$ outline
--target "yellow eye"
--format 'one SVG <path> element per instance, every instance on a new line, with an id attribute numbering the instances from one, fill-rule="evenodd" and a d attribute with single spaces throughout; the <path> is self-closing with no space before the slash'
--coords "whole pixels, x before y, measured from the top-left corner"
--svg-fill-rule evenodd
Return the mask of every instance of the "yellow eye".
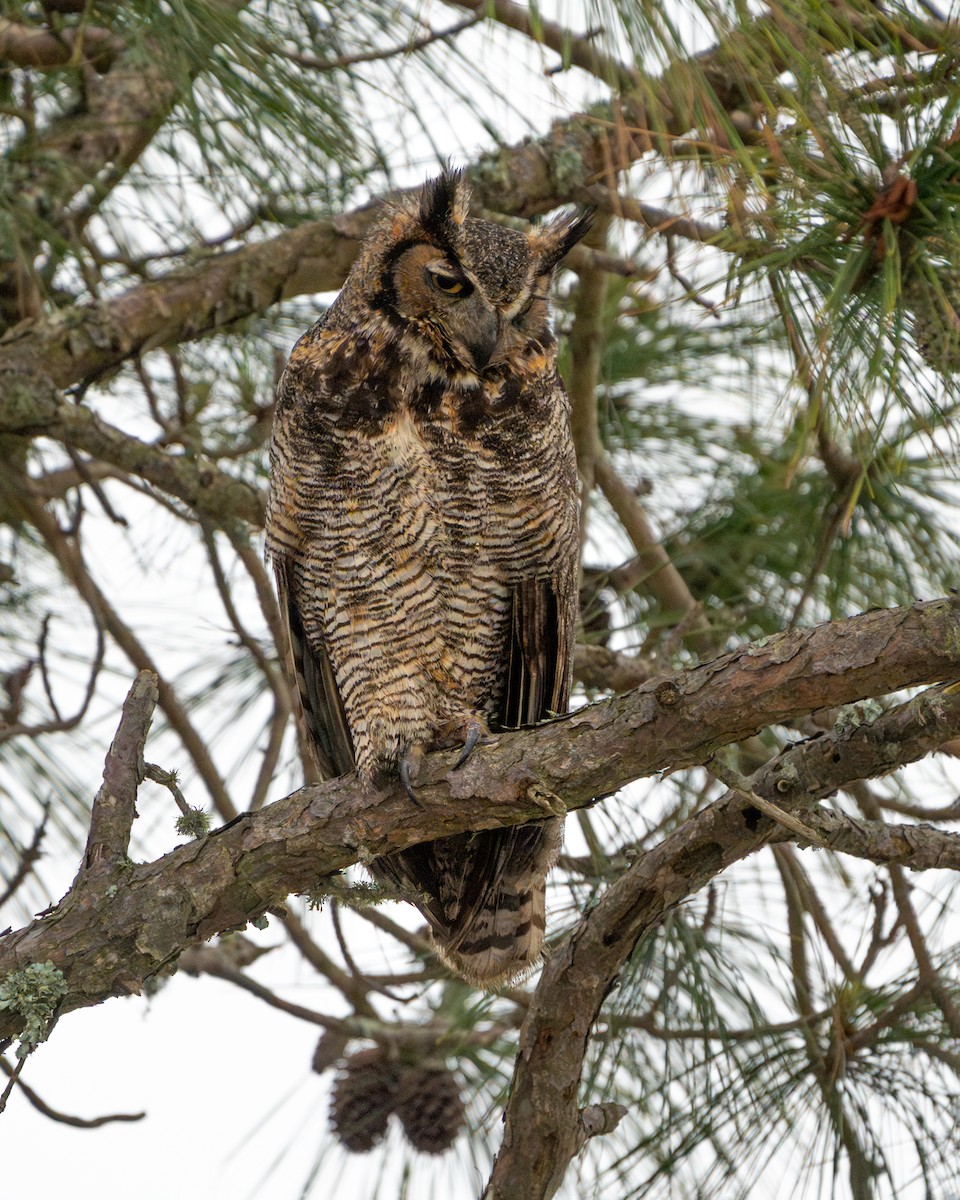
<path id="1" fill-rule="evenodd" d="M 462 277 L 445 271 L 427 268 L 427 276 L 437 289 L 448 295 L 461 295 L 466 293 L 469 285 Z"/>

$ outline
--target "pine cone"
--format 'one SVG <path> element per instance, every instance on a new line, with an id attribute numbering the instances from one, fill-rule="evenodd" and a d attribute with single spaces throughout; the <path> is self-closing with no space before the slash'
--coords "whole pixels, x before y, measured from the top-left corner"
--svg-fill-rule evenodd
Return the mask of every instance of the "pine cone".
<path id="1" fill-rule="evenodd" d="M 427 1154 L 441 1154 L 450 1148 L 465 1124 L 465 1110 L 456 1079 L 445 1066 L 427 1065 L 407 1069 L 402 1079 L 395 1111 L 403 1126 L 406 1136 L 415 1149 Z"/>
<path id="2" fill-rule="evenodd" d="M 386 1133 L 388 1119 L 396 1104 L 399 1081 L 399 1074 L 395 1064 L 387 1061 L 381 1048 L 376 1047 L 349 1055 L 333 1086 L 330 1111 L 330 1124 L 344 1148 L 355 1153 L 368 1152 L 381 1141 Z"/>

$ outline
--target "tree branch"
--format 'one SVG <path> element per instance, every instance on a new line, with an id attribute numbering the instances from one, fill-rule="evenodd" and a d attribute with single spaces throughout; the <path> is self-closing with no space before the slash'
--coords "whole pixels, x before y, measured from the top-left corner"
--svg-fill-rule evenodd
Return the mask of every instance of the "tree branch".
<path id="1" fill-rule="evenodd" d="M 82 871 L 97 873 L 111 869 L 126 858 L 133 821 L 136 816 L 136 801 L 138 788 L 144 777 L 143 755 L 148 731 L 158 696 L 157 676 L 145 670 L 139 673 L 124 702 L 119 725 L 106 757 L 103 774 L 103 782 L 93 801 L 89 831 Z"/>
<path id="2" fill-rule="evenodd" d="M 107 1114 L 92 1118 L 82 1118 L 54 1109 L 48 1104 L 30 1087 L 19 1078 L 16 1082 L 20 1092 L 36 1110 L 53 1121 L 73 1127 L 86 1129 L 95 1128 L 114 1122 L 133 1122 L 141 1120 L 146 1116 L 146 1112 Z M 0 1056 L 0 1070 L 11 1079 L 17 1069 L 10 1065 L 4 1057 Z"/>
<path id="3" fill-rule="evenodd" d="M 108 29 L 89 25 L 55 31 L 49 28 L 40 28 L 7 19 L 0 19 L 0 59 L 13 65 L 43 71 L 54 70 L 68 65 L 78 67 L 87 61 L 102 72 L 107 70 L 123 47 L 122 41 Z"/>
<path id="4" fill-rule="evenodd" d="M 609 699 L 531 730 L 499 737 L 498 744 L 476 752 L 462 770 L 451 772 L 451 756 L 440 752 L 425 759 L 415 808 L 393 779 L 373 788 L 350 776 L 298 791 L 256 813 L 243 815 L 197 842 L 182 846 L 155 862 L 119 865 L 93 879 L 80 875 L 68 895 L 49 914 L 0 940 L 0 977 L 31 962 L 53 962 L 68 977 L 63 1012 L 134 991 L 188 946 L 247 923 L 290 894 L 323 891 L 324 878 L 350 865 L 430 839 L 541 818 L 559 794 L 568 808 L 582 807 L 638 777 L 706 761 L 718 747 L 801 713 L 960 674 L 960 600 L 948 599 L 873 613 L 772 638 L 763 646 L 747 646 L 693 670 L 651 681 L 628 695 Z M 960 696 L 948 689 L 901 706 L 871 725 L 803 743 L 753 777 L 753 789 L 786 808 L 791 795 L 822 795 L 845 781 L 886 772 L 929 751 L 960 730 Z M 627 953 L 623 938 L 633 929 L 636 938 L 672 904 L 760 845 L 785 834 L 740 797 L 698 815 L 641 860 L 645 872 L 659 863 L 664 875 L 625 874 L 623 880 L 648 880 L 643 905 L 632 898 L 620 918 L 627 923 L 614 941 Z M 16 1015 L 0 1013 L 0 1036 L 16 1031 Z M 617 904 L 618 883 L 600 906 Z M 598 962 L 611 962 L 607 948 Z"/>
<path id="5" fill-rule="evenodd" d="M 657 926 L 666 912 L 733 863 L 788 835 L 778 822 L 762 815 L 741 792 L 732 791 L 691 819 L 647 853 L 618 879 L 557 949 L 545 967 L 521 1032 L 520 1048 L 506 1114 L 504 1139 L 483 1200 L 505 1200 L 520 1195 L 536 1200 L 547 1200 L 559 1189 L 570 1160 L 577 1153 L 578 1101 L 581 1072 L 591 1030 L 615 978 L 643 935 Z M 960 693 L 948 687 L 931 689 L 923 696 L 898 706 L 869 726 L 800 743 L 786 750 L 751 777 L 751 789 L 785 809 L 803 809 L 806 824 L 828 826 L 835 815 L 809 806 L 850 780 L 888 772 L 892 753 L 899 762 L 913 761 L 930 752 L 960 718 Z M 910 836 L 879 830 L 878 848 L 886 847 L 901 861 L 923 863 L 960 870 L 960 836 L 943 834 L 933 856 Z M 869 838 L 859 842 L 870 858 Z"/>
<path id="6" fill-rule="evenodd" d="M 263 522 L 264 498 L 249 485 L 206 462 L 184 453 L 178 454 L 143 441 L 109 424 L 88 408 L 69 402 L 49 379 L 14 367 L 10 373 L 0 366 L 0 432 L 28 436 L 48 436 L 87 453 L 127 475 L 135 476 L 179 500 L 194 512 L 223 527 L 242 520 L 260 528 Z M 0 341 L 0 364 L 3 359 L 3 345 Z"/>
<path id="7" fill-rule="evenodd" d="M 407 56 L 438 41 L 452 40 L 458 34 L 482 21 L 486 14 L 482 9 L 471 16 L 443 30 L 431 30 L 419 36 L 411 36 L 407 41 L 393 46 L 362 51 L 331 58 L 319 58 L 315 56 L 288 50 L 278 45 L 269 47 L 274 52 L 307 69 L 323 72 L 348 69 L 359 64 L 378 62 L 397 56 Z"/>

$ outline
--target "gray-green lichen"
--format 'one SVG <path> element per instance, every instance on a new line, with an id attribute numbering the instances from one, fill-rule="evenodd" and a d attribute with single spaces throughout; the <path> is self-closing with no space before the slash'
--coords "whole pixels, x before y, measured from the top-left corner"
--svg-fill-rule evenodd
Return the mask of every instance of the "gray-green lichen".
<path id="1" fill-rule="evenodd" d="M 0 983 L 0 1010 L 13 1009 L 24 1019 L 18 1035 L 19 1043 L 16 1053 L 18 1058 L 24 1058 L 41 1042 L 46 1039 L 59 1003 L 68 991 L 65 975 L 51 962 L 33 963 L 20 970 L 12 972 Z"/>
<path id="2" fill-rule="evenodd" d="M 873 724 L 884 712 L 883 706 L 873 699 L 863 701 L 843 706 L 839 709 L 837 719 L 834 725 L 834 731 L 838 736 L 848 735 L 858 728 Z"/>

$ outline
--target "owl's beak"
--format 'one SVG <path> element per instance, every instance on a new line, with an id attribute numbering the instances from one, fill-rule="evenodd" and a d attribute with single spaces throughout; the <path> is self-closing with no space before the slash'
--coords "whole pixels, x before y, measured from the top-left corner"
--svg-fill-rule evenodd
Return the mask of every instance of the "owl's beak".
<path id="1" fill-rule="evenodd" d="M 467 343 L 467 347 L 473 360 L 476 371 L 480 373 L 491 363 L 500 348 L 503 329 L 503 319 L 499 312 L 488 310 L 479 317 Z"/>

